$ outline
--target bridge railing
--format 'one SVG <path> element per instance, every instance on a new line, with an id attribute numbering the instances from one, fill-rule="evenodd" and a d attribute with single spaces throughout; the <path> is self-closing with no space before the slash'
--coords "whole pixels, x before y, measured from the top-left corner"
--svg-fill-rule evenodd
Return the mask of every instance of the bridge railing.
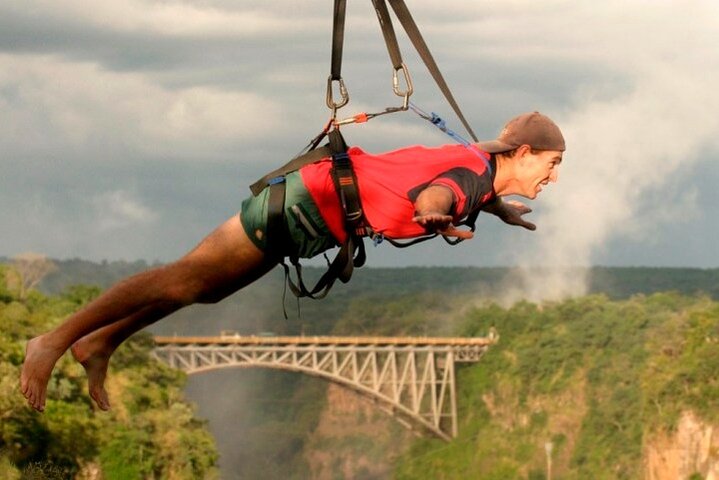
<path id="1" fill-rule="evenodd" d="M 350 388 L 377 401 L 390 413 L 447 440 L 457 435 L 457 416 L 454 366 L 456 362 L 478 362 L 487 350 L 498 338 L 495 333 L 485 338 L 405 337 L 253 336 L 227 335 L 204 337 L 155 337 L 155 356 L 172 367 L 181 369 L 191 374 L 227 367 L 265 367 L 300 372 L 322 377 Z"/>
<path id="2" fill-rule="evenodd" d="M 273 336 L 245 335 L 197 336 L 155 336 L 155 343 L 159 345 L 172 344 L 178 345 L 187 344 L 212 344 L 267 345 L 346 345 L 357 346 L 361 345 L 370 346 L 391 345 L 396 346 L 400 345 L 423 346 L 479 346 L 484 347 L 497 343 L 498 337 L 492 329 L 488 337 L 430 337 L 414 336 L 410 337 L 348 336 Z"/>

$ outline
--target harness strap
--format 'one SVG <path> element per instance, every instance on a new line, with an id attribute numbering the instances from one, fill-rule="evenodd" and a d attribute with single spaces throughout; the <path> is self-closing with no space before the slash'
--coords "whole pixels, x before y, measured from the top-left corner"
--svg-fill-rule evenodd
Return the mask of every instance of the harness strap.
<path id="1" fill-rule="evenodd" d="M 341 80 L 341 72 L 343 48 L 345 22 L 346 4 L 346 0 L 335 0 L 334 5 L 333 32 L 331 66 L 331 80 Z"/>
<path id="2" fill-rule="evenodd" d="M 349 282 L 354 269 L 364 263 L 366 256 L 362 239 L 350 236 L 340 249 L 334 260 L 328 263 L 328 269 L 321 277 L 313 288 L 309 289 L 303 281 L 302 266 L 296 256 L 291 256 L 290 261 L 295 269 L 297 281 L 293 281 L 290 274 L 290 268 L 283 258 L 280 263 L 284 270 L 287 284 L 294 295 L 299 298 L 307 297 L 313 299 L 322 299 L 327 295 L 337 279 L 344 283 Z"/>
<path id="3" fill-rule="evenodd" d="M 328 145 L 331 151 L 331 155 L 342 153 L 346 153 L 348 147 L 342 135 L 338 129 L 335 129 L 328 133 Z"/>
<path id="4" fill-rule="evenodd" d="M 429 240 L 436 238 L 440 234 L 434 233 L 435 234 L 430 234 L 405 241 L 401 241 L 392 239 L 388 237 L 382 237 L 382 241 L 387 241 L 392 245 L 397 248 L 405 248 Z"/>
<path id="5" fill-rule="evenodd" d="M 364 216 L 356 177 L 347 150 L 347 145 L 339 130 L 336 129 L 329 133 L 330 148 L 334 150 L 332 157 L 333 164 L 331 174 L 343 210 L 345 227 L 348 238 L 346 243 L 351 247 L 348 253 L 346 279 L 340 278 L 343 282 L 348 281 L 352 271 L 352 267 L 361 267 L 365 262 L 366 258 L 364 244 L 361 237 L 367 235 L 367 223 Z"/>
<path id="6" fill-rule="evenodd" d="M 467 216 L 467 218 L 459 223 L 460 227 L 461 225 L 468 226 L 471 232 L 474 232 L 476 228 L 476 221 L 481 209 L 477 208 Z M 460 238 L 453 238 L 443 235 L 442 236 L 446 243 L 453 246 L 459 244 L 466 239 Z"/>
<path id="7" fill-rule="evenodd" d="M 282 257 L 289 247 L 287 240 L 289 233 L 284 218 L 284 208 L 286 188 L 285 176 L 278 176 L 271 179 L 267 187 L 269 189 L 268 206 L 268 215 L 266 231 L 267 239 L 266 250 L 270 256 L 276 257 Z"/>
<path id="8" fill-rule="evenodd" d="M 327 146 L 323 146 L 310 151 L 291 160 L 281 167 L 269 173 L 251 185 L 250 188 L 255 197 L 266 187 L 271 184 L 272 179 L 279 177 L 283 177 L 289 173 L 299 170 L 303 166 L 316 162 L 324 158 L 331 156 L 332 152 L 331 148 Z"/>
<path id="9" fill-rule="evenodd" d="M 479 142 L 477 137 L 469 125 L 453 96 L 432 55 L 405 3 L 404 0 L 388 0 L 396 15 L 400 22 L 403 26 L 409 38 L 445 97 L 474 141 Z"/>
<path id="10" fill-rule="evenodd" d="M 376 243 L 381 243 L 382 241 L 386 241 L 396 248 L 404 248 L 415 245 L 422 242 L 433 239 L 441 234 L 435 233 L 419 237 L 406 241 L 400 241 L 387 237 L 382 236 Z M 478 208 L 468 215 L 466 219 L 459 223 L 459 226 L 468 226 L 471 232 L 476 231 L 476 221 L 481 209 Z M 452 238 L 445 235 L 441 235 L 445 242 L 451 245 L 456 245 L 465 240 L 462 238 Z"/>
<path id="11" fill-rule="evenodd" d="M 385 0 L 372 0 L 380 25 L 392 64 L 395 70 L 401 68 L 403 63 L 396 36 Z"/>
<path id="12" fill-rule="evenodd" d="M 364 217 L 357 185 L 357 181 L 349 157 L 346 151 L 332 155 L 333 165 L 331 173 L 339 198 L 344 214 L 345 229 L 349 235 L 364 236 L 366 233 Z"/>

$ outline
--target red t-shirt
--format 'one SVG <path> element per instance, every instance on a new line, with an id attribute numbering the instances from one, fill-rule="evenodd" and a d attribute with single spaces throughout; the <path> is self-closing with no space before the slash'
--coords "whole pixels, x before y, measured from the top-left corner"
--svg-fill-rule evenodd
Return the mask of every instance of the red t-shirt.
<path id="1" fill-rule="evenodd" d="M 434 148 L 414 146 L 376 155 L 370 154 L 357 147 L 351 147 L 348 151 L 357 180 L 362 207 L 368 222 L 375 232 L 394 239 L 417 237 L 427 233 L 422 226 L 412 221 L 415 214 L 414 202 L 421 191 L 431 185 L 443 185 L 450 188 L 454 194 L 454 202 L 451 212 L 456 223 L 473 211 L 494 198 L 491 174 L 485 161 L 474 152 L 461 145 L 447 145 Z M 341 243 L 345 240 L 342 209 L 330 173 L 332 163 L 329 157 L 299 169 L 302 179 L 333 236 Z M 489 161 L 489 154 L 481 152 L 485 159 Z"/>

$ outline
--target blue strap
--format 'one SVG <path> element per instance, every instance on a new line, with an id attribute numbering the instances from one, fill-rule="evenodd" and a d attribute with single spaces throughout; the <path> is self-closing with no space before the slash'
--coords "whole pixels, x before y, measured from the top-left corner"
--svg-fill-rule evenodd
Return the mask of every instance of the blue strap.
<path id="1" fill-rule="evenodd" d="M 275 177 L 268 180 L 267 183 L 269 185 L 274 185 L 285 182 L 285 178 L 284 175 L 280 175 L 280 176 Z"/>
<path id="2" fill-rule="evenodd" d="M 449 128 L 444 120 L 432 111 L 431 116 L 427 114 L 411 102 L 409 104 L 411 109 L 421 117 L 429 121 L 430 122 L 443 132 L 462 145 L 479 157 L 481 158 L 491 175 L 492 175 L 492 168 L 490 163 L 476 146 Z"/>
<path id="3" fill-rule="evenodd" d="M 376 247 L 383 242 L 384 238 L 384 235 L 380 233 L 381 234 L 375 234 L 373 238 L 372 239 L 373 245 Z"/>

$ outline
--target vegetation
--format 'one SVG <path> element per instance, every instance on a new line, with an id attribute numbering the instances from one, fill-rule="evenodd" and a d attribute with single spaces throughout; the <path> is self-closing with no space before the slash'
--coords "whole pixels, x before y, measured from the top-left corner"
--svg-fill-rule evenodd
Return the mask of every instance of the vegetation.
<path id="1" fill-rule="evenodd" d="M 68 354 L 60 360 L 49 385 L 47 406 L 44 414 L 35 413 L 26 404 L 18 388 L 20 368 L 24 353 L 24 341 L 51 328 L 100 292 L 96 287 L 75 287 L 58 296 L 47 296 L 35 291 L 21 292 L 4 282 L 9 275 L 9 267 L 0 265 L 0 420 L 0 478 L 71 478 L 77 475 L 100 471 L 104 479 L 155 478 L 211 478 L 215 473 L 216 447 L 204 423 L 195 418 L 193 407 L 183 400 L 184 375 L 153 360 L 149 355 L 152 344 L 149 335 L 136 336 L 118 351 L 113 361 L 109 387 L 113 395 L 113 410 L 107 413 L 94 410 L 86 393 L 86 384 L 83 370 Z"/>
<path id="2" fill-rule="evenodd" d="M 611 301 L 605 296 L 592 296 L 541 306 L 522 302 L 506 310 L 490 304 L 465 314 L 462 335 L 479 335 L 494 325 L 502 339 L 479 364 L 459 370 L 460 437 L 450 445 L 429 439 L 416 442 L 397 467 L 396 478 L 429 478 L 538 479 L 546 477 L 547 444 L 551 444 L 554 477 L 565 479 L 631 479 L 643 477 L 642 451 L 647 440 L 658 431 L 671 431 L 683 411 L 692 411 L 707 422 L 719 422 L 719 304 L 705 297 L 687 297 L 672 293 L 660 293 L 645 297 L 640 295 L 624 301 Z"/>
<path id="3" fill-rule="evenodd" d="M 690 409 L 707 422 L 719 422 L 719 305 L 719 269 L 592 268 L 589 273 L 590 291 L 600 294 L 544 305 L 520 303 L 507 309 L 491 303 L 508 268 L 414 268 L 398 269 L 359 269 L 349 286 L 339 284 L 323 302 L 285 300 L 289 319 L 282 316 L 282 273 L 277 271 L 220 304 L 188 308 L 152 328 L 154 334 L 211 335 L 227 329 L 241 333 L 409 335 L 485 335 L 493 325 L 502 337 L 479 364 L 458 368 L 460 437 L 450 444 L 430 439 L 415 441 L 396 465 L 396 478 L 546 479 L 547 444 L 551 443 L 553 478 L 642 478 L 642 449 L 654 432 L 673 429 L 681 413 Z M 195 419 L 193 409 L 181 398 L 184 376 L 148 359 L 149 336 L 136 337 L 115 357 L 111 374 L 112 413 L 95 412 L 86 397 L 83 371 L 69 358 L 63 358 L 52 381 L 47 413 L 33 414 L 16 391 L 24 340 L 51 327 L 100 292 L 98 287 L 70 287 L 81 281 L 105 288 L 125 276 L 148 267 L 146 263 L 67 261 L 63 262 L 38 285 L 45 295 L 29 289 L 22 300 L 14 285 L 0 284 L 0 478 L 64 478 L 98 469 L 108 478 L 212 478 L 218 454 L 204 424 Z M 296 374 L 258 370 L 225 372 L 192 378 L 199 391 L 224 393 L 202 396 L 204 408 L 213 419 L 221 452 L 218 464 L 235 478 L 308 478 L 308 449 L 319 446 L 325 451 L 348 451 L 348 442 L 369 453 L 373 462 L 382 462 L 380 451 L 395 459 L 402 448 L 389 429 L 368 440 L 347 431 L 347 439 L 311 437 L 325 406 L 325 382 Z M 306 268 L 308 277 L 318 276 L 320 269 Z"/>

